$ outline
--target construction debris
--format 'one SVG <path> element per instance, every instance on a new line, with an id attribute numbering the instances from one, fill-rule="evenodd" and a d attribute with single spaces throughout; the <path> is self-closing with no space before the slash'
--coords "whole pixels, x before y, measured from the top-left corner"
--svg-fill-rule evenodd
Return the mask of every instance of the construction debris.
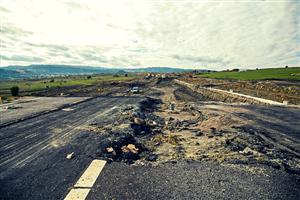
<path id="1" fill-rule="evenodd" d="M 227 105 L 219 102 L 207 103 L 203 103 L 212 100 L 196 94 L 188 89 L 181 86 L 175 85 L 170 86 L 170 80 L 167 78 L 159 82 L 160 87 L 155 87 L 159 92 L 161 101 L 150 98 L 140 103 L 140 105 L 125 105 L 120 107 L 117 114 L 118 118 L 112 123 L 105 125 L 101 125 L 96 123 L 90 124 L 89 130 L 93 132 L 98 132 L 106 135 L 106 139 L 100 141 L 97 156 L 110 162 L 114 161 L 123 162 L 130 164 L 135 163 L 143 165 L 152 164 L 157 164 L 167 162 L 176 162 L 179 160 L 198 160 L 210 162 L 218 162 L 228 164 L 265 164 L 277 168 L 281 168 L 296 173 L 300 172 L 300 160 L 296 155 L 281 149 L 274 145 L 269 141 L 258 135 L 264 135 L 254 131 L 254 124 L 237 115 L 240 113 L 246 114 L 245 108 L 239 106 Z"/>
<path id="2" fill-rule="evenodd" d="M 66 158 L 69 160 L 73 158 L 74 158 L 75 155 L 73 151 L 72 153 L 68 154 L 67 154 Z"/>
<path id="3" fill-rule="evenodd" d="M 126 147 L 126 145 L 121 147 L 121 150 L 125 153 L 132 152 L 130 153 L 138 154 L 139 149 L 137 148 L 136 147 L 134 144 L 128 144 Z"/>

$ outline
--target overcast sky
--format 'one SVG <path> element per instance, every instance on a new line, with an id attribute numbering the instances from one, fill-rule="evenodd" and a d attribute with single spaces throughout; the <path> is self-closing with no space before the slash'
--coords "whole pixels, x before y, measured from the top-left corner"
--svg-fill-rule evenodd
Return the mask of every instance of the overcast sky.
<path id="1" fill-rule="evenodd" d="M 1 66 L 12 65 L 45 64 L 61 64 L 84 65 L 111 67 L 144 67 L 163 66 L 189 68 L 209 68 L 213 69 L 271 67 L 294 66 L 300 66 L 300 25 L 299 21 L 300 11 L 300 1 L 277 0 L 271 1 L 136 1 L 101 1 L 97 0 L 67 1 L 44 0 L 28 1 L 1 0 L 0 8 L 1 18 Z"/>

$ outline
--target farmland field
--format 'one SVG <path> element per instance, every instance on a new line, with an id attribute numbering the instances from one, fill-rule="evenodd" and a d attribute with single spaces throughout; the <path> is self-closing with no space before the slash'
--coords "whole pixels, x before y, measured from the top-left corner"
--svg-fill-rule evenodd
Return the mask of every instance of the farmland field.
<path id="1" fill-rule="evenodd" d="M 25 80 L 3 81 L 0 82 L 0 95 L 4 97 L 8 96 L 10 93 L 10 88 L 14 86 L 18 86 L 20 88 L 20 92 L 22 93 L 36 91 L 51 88 L 56 88 L 69 86 L 86 85 L 91 85 L 103 82 L 112 81 L 123 81 L 130 80 L 134 79 L 138 75 L 128 74 L 128 76 L 120 75 L 102 75 L 82 76 L 59 77 L 53 78 L 48 78 L 29 80 L 31 79 Z"/>
<path id="2" fill-rule="evenodd" d="M 227 79 L 244 80 L 256 80 L 273 79 L 277 79 L 296 80 L 300 80 L 300 67 L 294 67 L 292 68 L 273 68 L 267 69 L 251 70 L 236 72 L 232 72 L 228 71 L 224 72 L 220 72 L 204 73 L 199 75 L 199 76 L 207 78 Z"/>

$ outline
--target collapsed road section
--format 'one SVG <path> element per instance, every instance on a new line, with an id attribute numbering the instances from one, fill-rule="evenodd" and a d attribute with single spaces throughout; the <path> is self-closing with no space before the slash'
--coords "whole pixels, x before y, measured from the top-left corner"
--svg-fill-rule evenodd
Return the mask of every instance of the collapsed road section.
<path id="1" fill-rule="evenodd" d="M 156 99 L 148 98 L 136 107 L 124 105 L 118 113 L 118 117 L 114 123 L 103 126 L 95 122 L 87 127 L 91 131 L 107 135 L 106 139 L 100 142 L 99 157 L 108 161 L 123 161 L 127 163 L 138 165 L 156 165 L 167 162 L 175 162 L 182 160 L 215 162 L 226 164 L 266 165 L 278 169 L 282 169 L 290 173 L 300 174 L 300 155 L 299 136 L 294 134 L 298 129 L 299 113 L 297 108 L 277 107 L 265 107 L 261 105 L 237 104 L 225 104 L 203 94 L 198 94 L 189 89 L 169 79 L 159 81 L 150 88 L 162 95 Z M 280 113 L 296 120 L 290 122 L 276 113 Z M 281 140 L 282 136 L 287 140 Z M 276 126 L 272 123 L 276 121 Z"/>
<path id="2" fill-rule="evenodd" d="M 60 199 L 74 183 L 80 174 L 92 160 L 99 158 L 100 145 L 108 136 L 86 130 L 90 124 L 97 123 L 104 126 L 108 124 L 113 124 L 116 119 L 117 114 L 124 105 L 131 106 L 135 106 L 145 98 L 135 97 L 99 97 L 70 107 L 67 111 L 63 110 L 59 110 L 42 115 L 1 128 L 0 135 L 0 188 L 1 198 L 8 199 Z"/>
<path id="3" fill-rule="evenodd" d="M 203 93 L 197 93 L 189 88 L 174 82 L 172 78 L 155 79 L 143 86 L 143 92 L 132 95 L 98 97 L 66 108 L 45 114 L 1 128 L 0 139 L 0 171 L 0 191 L 4 199 L 60 199 L 66 196 L 93 160 L 105 160 L 106 164 L 101 174 L 95 182 L 95 186 L 89 188 L 90 192 L 86 199 L 108 198 L 131 199 L 140 199 L 144 196 L 155 199 L 164 197 L 170 199 L 185 197 L 195 198 L 193 194 L 219 198 L 229 196 L 245 198 L 246 197 L 276 199 L 282 196 L 288 199 L 297 199 L 300 192 L 295 186 L 300 180 L 300 146 L 299 129 L 300 113 L 298 108 L 260 105 L 245 103 L 228 103 Z M 187 183 L 177 188 L 179 182 L 173 176 Z M 151 188 L 146 183 L 145 176 L 151 183 Z M 221 173 L 223 178 L 215 177 Z M 201 181 L 205 179 L 208 187 Z M 232 185 L 237 186 L 232 190 Z M 153 193 L 160 190 L 159 194 Z M 121 191 L 117 195 L 115 191 Z"/>

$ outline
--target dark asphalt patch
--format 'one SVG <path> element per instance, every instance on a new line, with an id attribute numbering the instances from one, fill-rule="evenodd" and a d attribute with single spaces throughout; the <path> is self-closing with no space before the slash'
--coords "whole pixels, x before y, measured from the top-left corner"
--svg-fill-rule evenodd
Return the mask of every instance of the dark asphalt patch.
<path id="1" fill-rule="evenodd" d="M 265 171 L 262 173 L 252 173 L 242 166 L 239 169 L 237 164 L 235 167 L 223 166 L 215 163 L 199 162 L 194 161 L 190 162 L 167 163 L 157 166 L 137 166 L 127 165 L 123 163 L 115 163 L 107 164 L 94 185 L 87 199 L 89 200 L 104 199 L 161 199 L 246 199 L 300 199 L 299 177 L 291 175 L 282 171 L 275 170 L 271 168 L 260 166 Z"/>

